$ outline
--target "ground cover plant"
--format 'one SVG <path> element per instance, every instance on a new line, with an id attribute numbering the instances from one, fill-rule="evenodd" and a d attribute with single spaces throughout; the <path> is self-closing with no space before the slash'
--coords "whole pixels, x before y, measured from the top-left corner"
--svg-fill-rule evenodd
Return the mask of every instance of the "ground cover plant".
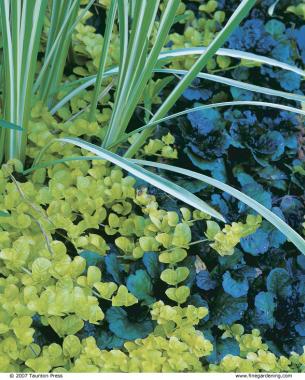
<path id="1" fill-rule="evenodd" d="M 65 0 L 26 0 L 18 2 L 6 0 L 0 2 L 1 42 L 0 152 L 2 164 L 0 174 L 0 372 L 305 372 L 305 316 L 304 131 L 304 3 L 297 1 L 225 1 Z"/>

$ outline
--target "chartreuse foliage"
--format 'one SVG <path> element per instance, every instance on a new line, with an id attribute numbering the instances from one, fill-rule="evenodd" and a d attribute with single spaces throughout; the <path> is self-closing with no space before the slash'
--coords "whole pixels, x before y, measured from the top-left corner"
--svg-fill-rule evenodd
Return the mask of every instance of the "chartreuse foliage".
<path id="1" fill-rule="evenodd" d="M 191 269 L 187 263 L 188 249 L 195 243 L 192 239 L 192 228 L 199 223 L 207 223 L 206 230 L 207 239 L 213 245 L 216 236 L 210 231 L 212 225 L 207 214 L 182 208 L 177 212 L 160 209 L 155 197 L 145 191 L 135 191 L 135 178 L 124 176 L 121 170 L 102 160 L 57 164 L 46 171 L 50 179 L 48 187 L 41 180 L 44 173 L 36 171 L 29 182 L 8 181 L 12 176 L 13 165 L 5 165 L 1 171 L 1 207 L 8 215 L 0 217 L 1 267 L 2 278 L 0 282 L 1 320 L 0 371 L 73 372 L 106 372 L 157 371 L 176 372 L 185 371 L 302 370 L 303 357 L 295 354 L 289 359 L 275 357 L 262 342 L 257 332 L 234 337 L 240 346 L 241 356 L 233 357 L 235 365 L 226 357 L 217 365 L 208 365 L 204 359 L 211 355 L 214 346 L 205 335 L 194 327 L 209 314 L 207 308 L 189 304 L 190 287 L 188 280 Z M 245 224 L 225 228 L 236 245 L 241 236 L 254 231 L 260 225 L 260 217 L 249 217 Z M 154 297 L 154 283 L 159 277 L 166 286 L 165 298 L 178 306 L 170 306 Z M 131 319 L 129 310 L 134 307 L 145 308 L 150 307 L 150 317 L 136 321 Z M 119 253 L 100 236 L 88 231 L 102 227 L 105 236 L 117 236 L 114 241 Z M 72 258 L 67 252 L 66 246 L 58 239 L 63 237 L 79 254 Z M 51 331 L 63 339 L 62 344 L 49 342 L 47 336 Z M 154 256 L 163 269 L 157 275 Z M 106 331 L 113 343 L 106 343 L 102 330 Z M 100 348 L 104 343 L 116 348 L 110 351 Z M 274 291 L 274 281 L 269 279 L 268 291 Z M 142 270 L 132 265 L 143 260 Z M 94 329 L 92 333 L 87 333 L 89 325 Z"/>
<path id="2" fill-rule="evenodd" d="M 151 312 L 152 319 L 156 322 L 156 328 L 151 335 L 143 339 L 137 339 L 133 342 L 125 342 L 124 350 L 116 350 L 108 351 L 99 349 L 94 338 L 90 337 L 81 342 L 76 335 L 68 335 L 64 338 L 62 346 L 55 344 L 44 348 L 41 354 L 29 356 L 26 361 L 26 365 L 33 370 L 39 372 L 49 372 L 52 368 L 56 371 L 65 372 L 69 371 L 76 372 L 166 372 L 199 371 L 203 369 L 200 358 L 208 355 L 212 349 L 211 343 L 198 331 L 194 327 L 207 312 L 205 308 L 196 308 L 190 305 L 186 308 L 165 306 L 161 301 L 153 305 Z"/>
<path id="3" fill-rule="evenodd" d="M 7 121 L 24 127 L 23 131 L 10 130 L 1 132 L 2 154 L 4 145 L 7 146 L 6 159 L 13 158 L 25 162 L 26 143 L 32 97 L 40 99 L 43 105 L 54 110 L 54 99 L 63 95 L 57 90 L 64 77 L 64 70 L 71 41 L 81 44 L 75 48 L 76 52 L 89 54 L 96 61 L 92 64 L 97 68 L 97 74 L 93 81 L 94 89 L 81 110 L 68 116 L 59 106 L 55 106 L 62 118 L 68 122 L 87 111 L 86 123 L 81 126 L 85 133 L 99 135 L 103 149 L 117 149 L 121 139 L 125 134 L 130 121 L 139 103 L 144 99 L 147 125 L 139 134 L 133 134 L 133 138 L 129 139 L 130 145 L 124 155 L 129 158 L 135 155 L 151 135 L 160 119 L 164 118 L 190 84 L 208 64 L 213 68 L 212 58 L 219 48 L 224 44 L 255 4 L 255 0 L 243 0 L 228 21 L 224 22 L 225 14 L 217 9 L 217 2 L 210 2 L 198 8 L 203 15 L 198 25 L 204 30 L 204 45 L 208 46 L 203 54 L 190 65 L 183 78 L 170 93 L 154 115 L 150 118 L 151 104 L 147 87 L 156 69 L 160 54 L 166 43 L 172 26 L 182 14 L 180 22 L 190 21 L 195 17 L 189 12 L 184 13 L 184 7 L 179 0 L 170 0 L 164 3 L 141 1 L 111 1 L 107 16 L 105 33 L 101 49 L 95 49 L 96 38 L 89 44 L 82 34 L 93 30 L 79 22 L 85 17 L 92 1 L 83 9 L 80 1 L 50 4 L 45 0 L 40 0 L 37 8 L 29 1 L 24 2 L 24 7 L 5 1 L 1 8 L 1 24 L 4 41 L 4 65 L 5 81 L 4 88 L 8 95 L 4 97 L 4 116 Z M 117 158 L 110 152 L 95 148 L 95 153 L 99 150 L 99 154 L 143 179 L 179 198 L 179 193 L 184 194 L 183 200 L 193 206 L 219 219 L 224 219 L 188 191 L 168 182 L 157 175 L 135 166 L 135 164 Z M 104 119 L 96 109 L 100 99 L 106 96 L 112 85 L 103 91 L 101 85 L 107 75 L 106 67 L 113 59 L 118 61 L 117 75 L 112 110 L 107 128 L 102 132 L 95 123 Z M 160 150 L 165 157 L 176 158 L 176 151 L 168 146 L 162 146 L 158 140 L 152 140 L 143 148 L 146 154 L 157 154 Z M 281 229 L 303 251 L 304 243 L 296 233 L 280 226 L 274 217 L 274 224 Z M 296 95 L 248 86 L 251 89 L 296 100 L 304 99 Z M 77 97 L 88 84 L 87 79 L 78 82 L 69 99 L 75 104 Z M 201 39 L 201 33 L 190 27 L 186 34 L 196 46 Z M 116 30 L 119 35 L 119 51 L 108 55 Z M 230 58 L 220 55 L 216 61 L 222 70 L 230 66 Z M 42 66 L 37 78 L 36 73 L 39 64 L 39 48 L 43 54 Z M 80 143 L 69 139 L 70 143 L 91 149 L 85 140 Z M 25 26 L 32 18 L 36 21 L 31 29 Z M 42 37 L 47 30 L 47 39 L 45 43 L 40 44 Z M 167 79 L 157 90 L 156 95 L 167 83 Z M 216 34 L 218 24 L 224 27 Z M 166 63 L 171 56 L 161 58 Z M 217 81 L 217 77 L 211 75 L 210 79 Z M 72 37 L 75 27 L 78 32 Z M 161 17 L 157 14 L 160 6 Z M 48 21 L 44 26 L 45 16 Z M 91 46 L 84 48 L 83 44 Z"/>
<path id="4" fill-rule="evenodd" d="M 292 292 L 291 302 L 299 306 L 305 303 L 302 271 L 305 267 L 304 261 L 298 257 L 294 281 L 282 262 L 267 273 L 262 261 L 263 276 L 260 280 L 261 269 L 247 266 L 238 245 L 253 257 L 264 254 L 272 234 L 274 247 L 284 240 L 256 215 L 248 215 L 245 221 L 222 226 L 211 220 L 210 216 L 223 220 L 220 214 L 188 191 L 144 169 L 136 163 L 113 152 L 124 152 L 127 157 L 161 157 L 171 159 L 177 158 L 174 133 L 152 136 L 158 124 L 174 118 L 165 116 L 196 76 L 246 89 L 298 101 L 305 100 L 302 95 L 269 89 L 199 72 L 204 68 L 211 72 L 218 69 L 229 70 L 233 59 L 241 59 L 240 66 L 267 65 L 288 70 L 288 74 L 303 75 L 302 70 L 283 62 L 232 49 L 219 49 L 253 6 L 255 1 L 243 0 L 226 25 L 225 13 L 219 10 L 217 2 L 211 0 L 199 6 L 199 19 L 179 1 L 99 1 L 109 6 L 104 37 L 97 34 L 92 26 L 86 24 L 93 1 L 25 1 L 21 3 L 4 0 L 0 7 L 1 31 L 4 42 L 2 64 L 3 73 L 0 148 L 7 161 L 0 170 L 0 372 L 185 372 L 190 371 L 300 372 L 305 370 L 305 357 L 301 350 L 304 334 L 303 309 L 299 307 L 291 325 L 297 335 L 297 354 L 285 347 L 286 358 L 270 341 L 270 351 L 267 331 L 284 325 L 279 315 L 286 297 Z M 260 193 L 260 203 L 220 182 L 180 168 L 180 173 L 195 177 L 228 192 L 258 211 L 282 231 L 303 252 L 304 241 L 278 217 L 271 213 L 271 197 L 246 176 L 236 175 L 247 194 Z M 233 105 L 267 106 L 301 114 L 303 110 L 282 104 L 238 100 L 250 94 L 234 90 L 234 102 L 222 102 L 184 112 L 200 135 L 205 136 L 214 131 L 221 134 L 223 124 L 219 112 L 211 108 Z M 282 134 L 272 130 L 261 143 L 264 149 L 251 145 L 251 155 L 261 162 L 276 160 L 283 154 Z M 134 176 L 156 186 L 199 210 L 192 211 L 175 203 L 174 207 L 163 206 Z M 244 23 L 259 47 L 274 47 L 266 32 L 257 32 L 260 22 Z M 162 93 L 173 78 L 152 80 L 155 71 L 185 75 L 165 100 Z M 132 133 L 126 133 L 139 104 L 144 106 L 144 126 Z M 199 243 L 215 267 L 212 273 L 192 250 Z M 284 91 L 293 91 L 298 80 L 294 76 L 276 77 Z M 249 41 L 234 34 L 229 41 L 231 48 L 248 46 Z M 184 36 L 169 32 L 175 22 L 186 23 Z M 251 327 L 232 324 L 246 315 Z M 281 26 L 267 27 L 277 37 L 281 32 Z M 236 144 L 242 144 L 241 133 L 235 125 Z M 168 166 L 155 163 L 155 168 L 176 170 Z M 300 16 L 299 7 L 287 9 Z M 248 312 L 247 294 L 255 281 L 251 292 Z M 264 339 L 253 325 L 260 324 Z M 302 175 L 302 168 L 295 166 L 295 174 Z M 225 118 L 231 122 L 236 115 L 227 114 Z M 24 166 L 33 161 L 35 166 L 28 170 Z M 202 44 L 206 46 L 194 50 L 190 47 Z M 132 173 L 127 177 L 120 167 Z M 220 285 L 222 294 L 214 293 Z M 43 152 L 45 162 L 39 162 Z M 88 150 L 97 156 L 88 156 Z M 248 122 L 254 118 L 247 114 Z"/>
<path id="5" fill-rule="evenodd" d="M 214 240 L 214 243 L 211 244 L 211 247 L 215 249 L 219 254 L 223 256 L 228 255 L 232 255 L 234 252 L 234 247 L 239 243 L 241 239 L 255 232 L 260 225 L 261 221 L 261 217 L 257 216 L 249 215 L 247 218 L 246 223 L 244 224 L 240 222 L 238 223 L 233 222 L 232 226 L 227 225 L 221 230 L 219 226 L 216 222 L 210 221 L 207 222 L 207 228 L 206 235 L 209 240 Z"/>
<path id="6" fill-rule="evenodd" d="M 219 327 L 224 330 L 222 337 L 224 341 L 232 339 L 232 338 L 238 342 L 240 354 L 239 356 L 231 355 L 232 354 L 225 355 L 218 365 L 210 364 L 210 370 L 217 372 L 255 372 L 259 371 L 266 372 L 295 372 L 304 370 L 304 354 L 300 356 L 294 353 L 288 358 L 281 356 L 278 358 L 268 350 L 268 346 L 263 343 L 259 330 L 255 329 L 252 330 L 251 334 L 244 333 L 244 327 L 238 324 L 235 324 L 230 327 L 224 325 Z"/>

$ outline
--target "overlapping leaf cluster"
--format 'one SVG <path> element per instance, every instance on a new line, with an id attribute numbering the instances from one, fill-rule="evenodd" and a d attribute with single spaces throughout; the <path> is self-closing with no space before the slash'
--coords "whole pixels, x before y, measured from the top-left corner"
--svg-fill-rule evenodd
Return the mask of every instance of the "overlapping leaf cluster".
<path id="1" fill-rule="evenodd" d="M 213 345 L 194 330 L 193 326 L 208 313 L 206 309 L 190 305 L 185 308 L 165 306 L 161 301 L 156 303 L 156 291 L 161 281 L 170 286 L 161 297 L 178 304 L 184 304 L 189 297 L 191 284 L 185 283 L 190 271 L 187 266 L 187 249 L 192 242 L 191 227 L 197 221 L 207 219 L 206 215 L 183 208 L 178 212 L 160 210 L 154 196 L 147 194 L 146 190 L 136 191 L 134 178 L 124 175 L 120 169 L 111 166 L 105 161 L 99 161 L 65 164 L 58 164 L 44 172 L 34 174 L 31 181 L 24 182 L 16 179 L 14 169 L 18 169 L 14 163 L 4 165 L 1 172 L 1 252 L 1 316 L 2 354 L 1 371 L 23 371 L 27 366 L 35 371 L 90 370 L 88 361 L 95 360 L 89 355 L 106 356 L 99 364 L 102 370 L 152 370 L 141 360 L 143 353 L 127 341 L 134 340 L 147 352 L 146 345 L 154 344 L 163 358 L 154 370 L 201 370 L 199 358 L 210 353 Z M 123 360 L 120 364 L 108 363 L 107 356 L 112 357 L 116 352 L 99 351 L 93 338 L 85 338 L 93 334 L 99 346 L 107 348 L 122 347 L 123 343 L 129 354 L 121 353 Z M 184 354 L 179 365 L 176 359 L 180 348 Z M 83 353 L 79 337 L 84 339 L 84 349 L 88 354 Z M 155 321 L 166 326 L 154 329 Z M 79 356 L 74 365 L 68 360 Z M 151 319 L 148 314 L 148 308 L 152 303 Z M 63 340 L 62 349 L 56 342 Z M 49 179 L 48 183 L 44 179 L 46 174 Z M 146 336 L 154 330 L 154 335 Z M 177 287 L 181 282 L 186 284 Z"/>
<path id="2" fill-rule="evenodd" d="M 67 144 L 55 142 L 44 156 L 45 160 L 63 160 L 47 169 L 41 168 L 24 178 L 19 162 L 9 162 L 0 170 L 0 274 L 0 372 L 33 372 L 184 372 L 189 371 L 238 372 L 305 372 L 304 280 L 305 262 L 293 249 L 284 252 L 285 237 L 257 215 L 249 215 L 249 208 L 223 194 L 211 194 L 211 201 L 229 221 L 225 226 L 218 225 L 202 212 L 192 211 L 103 160 L 87 160 L 89 153 Z M 296 135 L 301 120 L 285 112 L 263 115 L 253 109 L 229 110 L 224 113 L 214 110 L 189 114 L 187 124 L 180 127 L 186 144 L 181 142 L 181 133 L 169 125 L 169 130 L 160 128 L 141 150 L 140 155 L 177 159 L 177 144 L 181 146 L 194 165 L 222 180 L 233 179 L 247 193 L 298 229 L 304 214 L 302 199 L 304 168 L 301 160 L 295 160 L 299 147 Z M 111 118 L 111 81 L 99 102 L 95 123 L 86 120 L 92 93 L 86 89 L 52 116 L 40 102 L 32 109 L 26 156 L 30 161 L 55 137 L 77 136 L 100 143 L 105 136 L 105 127 Z M 266 21 L 257 9 L 228 42 L 230 48 L 253 49 L 260 54 L 271 50 L 273 57 L 288 63 L 303 58 L 302 28 L 290 29 L 278 21 Z M 225 2 L 211 0 L 201 6 L 192 2 L 182 3 L 176 16 L 184 32 L 170 34 L 167 49 L 209 44 L 224 22 L 226 7 Z M 96 72 L 103 38 L 84 18 L 77 26 L 73 41 L 75 66 L 70 81 Z M 201 100 L 257 99 L 249 93 L 231 88 L 230 94 L 208 88 L 188 88 L 184 97 L 189 102 Z M 143 97 L 144 115 L 139 110 L 138 117 L 145 120 L 156 104 L 162 103 L 163 89 L 171 82 L 158 79 L 150 82 Z M 302 90 L 302 83 L 294 76 L 285 76 L 274 70 L 264 72 L 284 90 Z M 236 68 L 232 68 L 233 78 L 246 80 L 253 70 L 265 71 L 265 67 L 251 68 L 243 62 Z M 208 63 L 207 70 L 231 70 L 233 60 L 219 56 Z M 114 29 L 107 66 L 118 63 L 117 35 Z M 191 57 L 173 64 L 174 68 L 188 68 L 195 59 Z M 185 181 L 184 185 L 195 192 L 201 191 L 205 185 Z M 292 6 L 289 11 L 302 17 L 302 8 Z M 63 86 L 58 100 L 66 95 L 70 88 Z M 298 195 L 282 195 L 289 189 Z M 107 1 L 99 1 L 104 7 L 109 5 Z"/>

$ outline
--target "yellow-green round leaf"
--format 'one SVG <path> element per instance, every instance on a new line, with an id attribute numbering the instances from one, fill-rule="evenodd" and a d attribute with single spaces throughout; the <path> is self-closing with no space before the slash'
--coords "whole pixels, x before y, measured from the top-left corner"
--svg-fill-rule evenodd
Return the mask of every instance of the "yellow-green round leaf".
<path id="1" fill-rule="evenodd" d="M 90 266 L 88 267 L 87 276 L 87 282 L 88 286 L 92 287 L 94 283 L 101 281 L 101 272 L 99 268 L 95 266 Z"/>
<path id="2" fill-rule="evenodd" d="M 99 283 L 95 283 L 94 286 L 97 290 L 102 298 L 109 300 L 117 289 L 117 285 L 113 282 L 107 282 L 103 283 L 101 282 L 97 282 Z"/>
<path id="3" fill-rule="evenodd" d="M 154 251 L 158 250 L 159 244 L 154 237 L 144 236 L 145 237 L 140 237 L 139 242 L 140 246 L 145 252 L 150 251 Z"/>
<path id="4" fill-rule="evenodd" d="M 50 276 L 48 272 L 52 264 L 51 263 L 48 259 L 41 257 L 42 258 L 37 258 L 32 264 L 32 275 L 35 280 L 46 279 Z"/>
<path id="5" fill-rule="evenodd" d="M 80 341 L 78 337 L 74 335 L 70 335 L 66 337 L 63 342 L 63 351 L 64 355 L 71 358 L 74 357 L 78 356 L 80 354 L 82 347 Z"/>
<path id="6" fill-rule="evenodd" d="M 186 286 L 181 286 L 177 288 L 171 288 L 167 289 L 165 293 L 166 293 L 167 297 L 176 302 L 180 304 L 184 303 L 186 301 L 190 294 L 190 289 Z"/>
<path id="7" fill-rule="evenodd" d="M 115 306 L 130 306 L 137 303 L 138 301 L 136 297 L 130 293 L 129 293 L 127 288 L 123 285 L 120 285 L 120 286 L 117 293 L 112 299 L 112 305 Z"/>
<path id="8" fill-rule="evenodd" d="M 186 223 L 179 223 L 175 228 L 173 237 L 172 244 L 178 247 L 183 247 L 187 245 L 191 242 L 191 231 L 189 225 Z"/>
<path id="9" fill-rule="evenodd" d="M 205 234 L 209 240 L 214 240 L 214 236 L 220 231 L 220 227 L 219 226 L 216 222 L 212 221 L 207 221 L 207 229 Z"/>
<path id="10" fill-rule="evenodd" d="M 181 282 L 185 280 L 188 277 L 189 273 L 189 269 L 186 267 L 180 267 L 176 269 L 168 269 L 164 270 L 161 274 L 161 277 L 162 281 L 163 281 L 170 285 L 176 285 Z"/>
<path id="11" fill-rule="evenodd" d="M 170 264 L 174 264 L 179 262 L 183 260 L 187 255 L 187 251 L 181 248 L 177 248 L 172 250 L 164 252 L 159 255 L 159 260 L 160 262 Z"/>
<path id="12" fill-rule="evenodd" d="M 48 373 L 51 369 L 52 368 L 49 360 L 47 357 L 37 357 L 39 358 L 29 359 L 24 363 L 35 372 L 42 373 Z"/>

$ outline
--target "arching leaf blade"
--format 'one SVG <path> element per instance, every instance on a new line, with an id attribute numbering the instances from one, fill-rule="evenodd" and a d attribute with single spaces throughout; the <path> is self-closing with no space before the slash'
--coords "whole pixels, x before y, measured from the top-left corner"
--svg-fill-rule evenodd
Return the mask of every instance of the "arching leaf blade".
<path id="1" fill-rule="evenodd" d="M 305 256 L 305 240 L 285 222 L 271 211 L 250 197 L 236 189 L 222 182 L 208 176 L 186 169 L 165 164 L 158 163 L 142 160 L 131 160 L 140 165 L 153 167 L 177 173 L 194 178 L 198 180 L 198 179 L 227 193 L 238 199 L 244 203 L 263 216 L 267 220 L 283 233 Z"/>

